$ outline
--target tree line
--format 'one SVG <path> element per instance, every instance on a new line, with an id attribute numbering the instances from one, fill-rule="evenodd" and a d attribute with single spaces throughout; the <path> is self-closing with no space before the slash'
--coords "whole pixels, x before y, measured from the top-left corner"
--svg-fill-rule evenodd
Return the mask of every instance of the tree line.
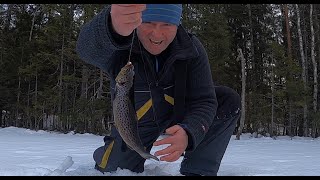
<path id="1" fill-rule="evenodd" d="M 318 74 L 320 46 L 319 4 L 184 4 L 182 23 L 187 30 L 199 37 L 207 51 L 215 84 L 228 86 L 234 89 L 241 95 L 242 103 L 242 114 L 234 134 L 251 133 L 267 135 L 274 137 L 281 135 L 319 137 Z M 16 126 L 37 130 L 41 129 L 68 132 L 106 134 L 109 130 L 109 124 L 112 120 L 109 85 L 109 79 L 103 71 L 83 62 L 77 55 L 75 50 L 77 38 L 82 25 L 88 22 L 107 5 L 103 4 L 0 4 L 0 127 Z"/>

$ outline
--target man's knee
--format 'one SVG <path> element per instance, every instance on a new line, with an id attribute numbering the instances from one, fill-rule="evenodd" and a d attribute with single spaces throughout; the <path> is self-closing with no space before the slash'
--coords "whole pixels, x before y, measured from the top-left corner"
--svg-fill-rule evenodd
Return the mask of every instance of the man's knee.
<path id="1" fill-rule="evenodd" d="M 95 168 L 96 169 L 103 173 L 106 172 L 111 172 L 116 171 L 118 167 L 122 169 L 126 169 L 130 170 L 134 172 L 140 173 L 144 171 L 144 167 L 145 159 L 143 158 L 136 152 L 127 147 L 126 143 L 122 139 L 120 135 L 114 126 L 112 126 L 111 135 L 104 137 L 104 141 L 105 145 L 100 147 L 95 150 L 93 154 L 93 158 L 96 163 Z M 147 146 L 147 151 L 151 150 L 152 146 Z M 146 140 L 145 138 L 141 140 Z"/>
<path id="2" fill-rule="evenodd" d="M 121 146 L 120 142 L 116 139 L 115 138 L 110 136 L 106 136 L 104 139 L 105 143 L 105 145 L 100 147 L 95 150 L 93 154 L 93 158 L 96 163 L 95 168 L 101 172 L 103 173 L 106 172 L 111 172 L 116 170 L 118 166 L 118 164 L 117 159 L 115 154 L 119 152 L 120 152 Z"/>
<path id="3" fill-rule="evenodd" d="M 224 86 L 216 86 L 215 88 L 218 104 L 217 114 L 217 118 L 221 119 L 222 118 L 227 118 L 235 116 L 237 116 L 240 114 L 241 100 L 240 96 L 236 91 L 231 88 Z"/>

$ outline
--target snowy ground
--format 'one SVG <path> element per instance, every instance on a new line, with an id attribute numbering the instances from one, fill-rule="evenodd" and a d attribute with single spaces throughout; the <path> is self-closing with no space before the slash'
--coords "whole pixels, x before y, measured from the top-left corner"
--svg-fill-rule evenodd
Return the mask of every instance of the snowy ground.
<path id="1" fill-rule="evenodd" d="M 137 174 L 129 171 L 119 169 L 113 173 L 102 174 L 94 169 L 94 162 L 92 158 L 92 154 L 95 149 L 103 144 L 103 137 L 90 134 L 62 134 L 54 132 L 36 131 L 21 128 L 9 127 L 7 128 L 0 128 L 0 176 L 47 176 L 52 175 L 75 176 L 172 176 L 180 176 L 179 170 L 181 159 L 172 163 L 147 160 L 145 166 L 145 172 Z M 280 137 L 276 140 L 266 137 L 256 138 L 252 138 L 250 134 L 244 134 L 239 142 L 232 137 L 218 173 L 219 176 L 320 176 L 320 139 L 294 137 L 292 140 L 288 137 Z M 151 149 L 154 152 L 158 149 Z"/>

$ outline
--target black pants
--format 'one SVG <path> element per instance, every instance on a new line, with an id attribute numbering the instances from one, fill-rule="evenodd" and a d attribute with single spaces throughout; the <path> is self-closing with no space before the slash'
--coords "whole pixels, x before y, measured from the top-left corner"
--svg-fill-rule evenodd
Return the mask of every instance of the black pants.
<path id="1" fill-rule="evenodd" d="M 181 174 L 190 173 L 211 176 L 216 176 L 220 166 L 220 164 L 232 134 L 235 130 L 236 124 L 240 116 L 240 97 L 233 89 L 223 86 L 215 86 L 218 104 L 217 114 L 205 137 L 195 150 L 191 152 L 185 152 L 180 171 Z M 93 157 L 96 163 L 96 169 L 102 172 L 109 172 L 116 171 L 118 167 L 140 173 L 144 171 L 144 164 L 145 160 L 140 155 L 126 147 L 116 129 L 112 127 L 111 137 L 107 136 L 104 138 L 105 144 L 104 146 L 100 147 L 94 152 Z M 146 146 L 148 151 L 151 150 L 153 142 L 156 141 L 159 136 L 159 126 L 154 126 L 151 124 L 143 127 L 138 131 L 143 132 L 143 134 L 139 136 Z"/>

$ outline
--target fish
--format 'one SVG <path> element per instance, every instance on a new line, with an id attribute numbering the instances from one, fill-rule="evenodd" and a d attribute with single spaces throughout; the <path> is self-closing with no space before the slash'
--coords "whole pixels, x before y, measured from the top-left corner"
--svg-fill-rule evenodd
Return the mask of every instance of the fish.
<path id="1" fill-rule="evenodd" d="M 130 149 L 136 151 L 139 155 L 145 159 L 149 159 L 151 158 L 158 161 L 160 160 L 157 157 L 147 152 L 139 136 L 138 129 L 138 124 L 137 115 L 129 96 L 130 90 L 133 86 L 134 72 L 134 68 L 133 64 L 129 61 L 124 67 L 123 66 L 115 79 L 116 83 L 115 88 L 115 96 L 113 102 L 113 108 L 114 124 L 119 133 L 123 140 Z"/>

